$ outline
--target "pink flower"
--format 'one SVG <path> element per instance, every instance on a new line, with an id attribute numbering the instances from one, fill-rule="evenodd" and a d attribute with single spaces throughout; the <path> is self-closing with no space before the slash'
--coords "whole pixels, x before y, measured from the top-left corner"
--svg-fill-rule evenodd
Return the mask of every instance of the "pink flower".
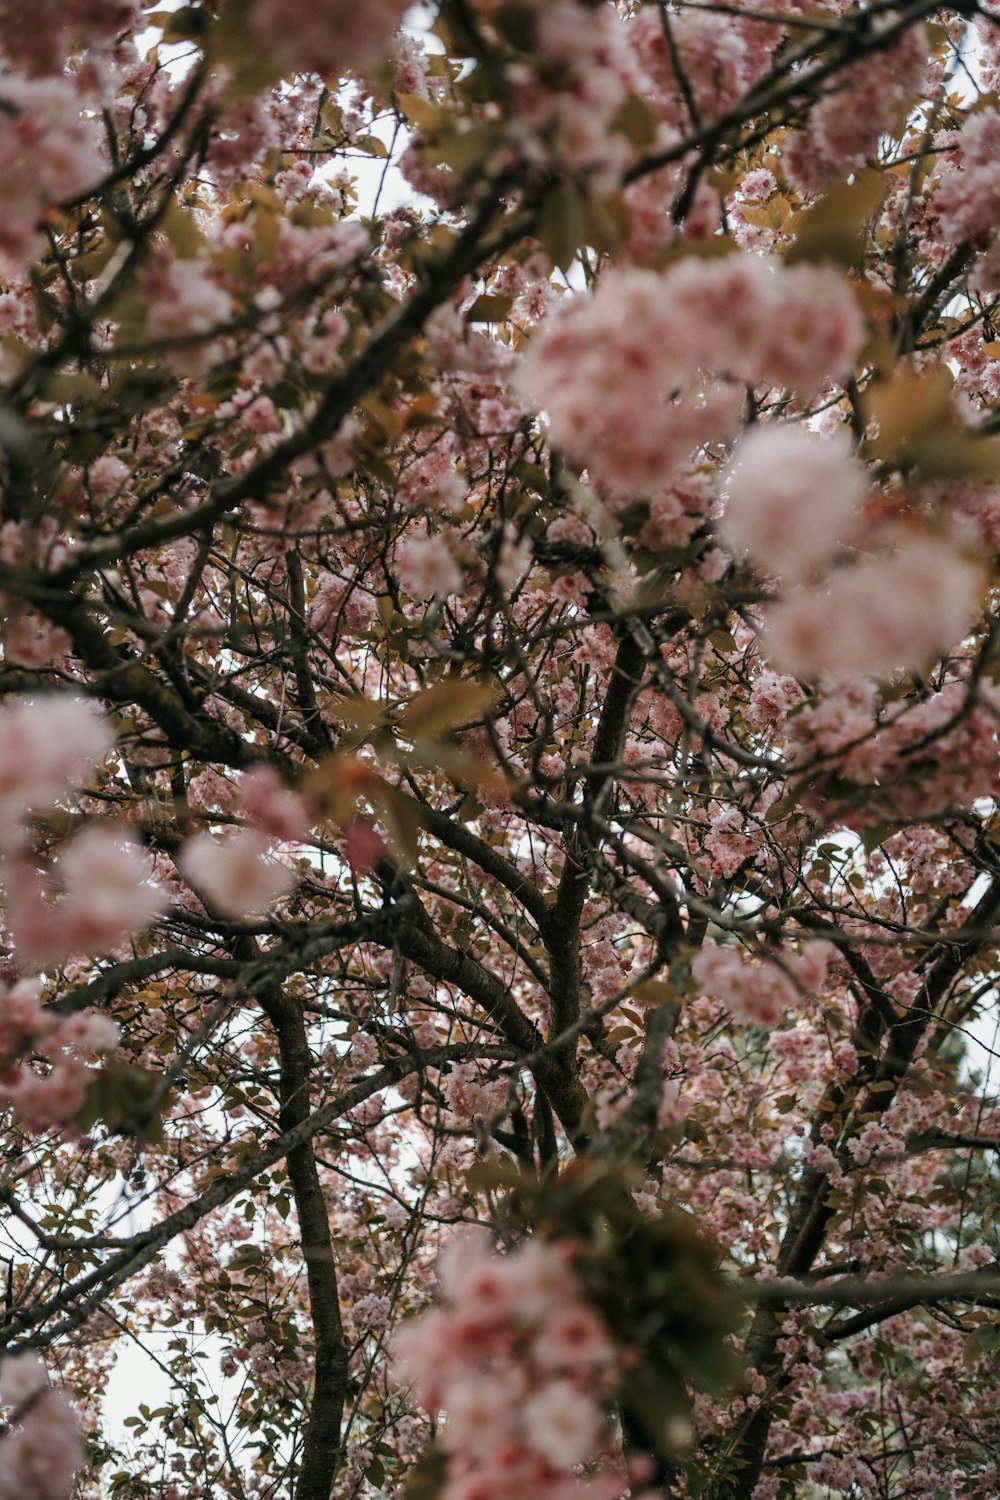
<path id="1" fill-rule="evenodd" d="M 459 1453 L 473 1460 L 489 1461 L 497 1449 L 511 1442 L 517 1434 L 516 1393 L 500 1371 L 493 1369 L 483 1374 L 467 1372 L 460 1381 L 450 1385 L 447 1400 L 447 1419 L 442 1432 L 442 1444 L 450 1452 Z"/>
<path id="2" fill-rule="evenodd" d="M 723 485 L 728 498 L 718 533 L 734 552 L 749 554 L 754 562 L 790 582 L 798 582 L 828 560 L 839 544 L 845 540 L 866 490 L 864 470 L 852 456 L 847 435 L 841 431 L 828 438 L 794 425 L 768 424 L 748 431 L 737 445 Z"/>
<path id="3" fill-rule="evenodd" d="M 516 1279 L 506 1261 L 493 1252 L 487 1234 L 477 1231 L 468 1231 L 456 1235 L 441 1253 L 438 1260 L 438 1272 L 443 1293 L 457 1305 L 469 1304 L 477 1313 L 488 1313 L 492 1316 L 512 1317 L 517 1304 Z"/>
<path id="4" fill-rule="evenodd" d="M 371 872 L 388 854 L 388 847 L 371 821 L 365 818 L 355 818 L 347 825 L 344 832 L 345 856 L 350 867 L 357 875 Z"/>
<path id="5" fill-rule="evenodd" d="M 151 924 L 165 909 L 168 901 L 164 889 L 151 880 L 151 857 L 118 828 L 108 823 L 93 823 L 76 835 L 60 854 L 56 867 L 66 894 L 58 909 L 60 921 L 70 929 L 72 936 L 70 951 L 98 952 L 114 947 L 134 932 Z"/>
<path id="6" fill-rule="evenodd" d="M 0 27 L 5 55 L 33 73 L 59 73 L 65 65 L 68 51 L 75 45 L 93 47 L 110 42 L 134 22 L 138 7 L 135 0 L 36 0 L 28 7 L 19 0 L 0 0 Z"/>
<path id="7" fill-rule="evenodd" d="M 38 1357 L 30 1353 L 24 1353 L 5 1358 L 0 1364 L 0 1404 L 8 1408 L 18 1409 L 47 1388 L 48 1379 L 44 1366 Z"/>
<path id="8" fill-rule="evenodd" d="M 849 285 L 832 267 L 784 266 L 747 254 L 715 260 L 686 258 L 662 275 L 644 269 L 610 269 L 601 276 L 593 294 L 570 299 L 549 319 L 524 356 L 519 382 L 524 393 L 547 413 L 553 441 L 596 482 L 619 497 L 659 490 L 702 445 L 722 442 L 735 435 L 743 385 L 767 383 L 811 390 L 849 370 L 863 340 L 864 326 Z"/>
<path id="9" fill-rule="evenodd" d="M 47 1391 L 26 1412 L 21 1427 L 0 1437 L 0 1500 L 68 1500 L 73 1484 L 74 1474 L 83 1462 L 83 1452 L 73 1409 L 61 1392 Z"/>
<path id="10" fill-rule="evenodd" d="M 39 227 L 48 209 L 72 199 L 99 182 L 106 168 L 99 150 L 96 122 L 82 117 L 82 98 L 72 80 L 62 77 L 27 79 L 8 74 L 0 80 L 0 208 L 0 266 L 7 275 L 20 275 L 45 244 Z"/>
<path id="11" fill-rule="evenodd" d="M 527 1440 L 534 1451 L 557 1466 L 568 1469 L 594 1458 L 603 1427 L 602 1414 L 592 1398 L 568 1380 L 556 1380 L 548 1383 L 524 1403 L 524 1423 Z"/>
<path id="12" fill-rule="evenodd" d="M 263 51 L 282 72 L 309 72 L 337 76 L 348 70 L 371 68 L 391 56 L 395 31 L 408 7 L 408 0 L 365 0 L 364 5 L 352 0 L 324 0 L 321 5 L 312 0 L 256 0 L 251 13 L 251 25 Z"/>
<path id="13" fill-rule="evenodd" d="M 232 314 L 231 297 L 215 282 L 210 268 L 192 259 L 168 261 L 161 257 L 153 260 L 142 277 L 142 292 L 148 303 L 147 326 L 152 338 L 177 345 L 167 348 L 164 358 L 177 375 L 197 378 L 206 374 L 224 353 L 223 345 L 217 340 L 191 341 L 194 336 L 210 334 L 227 324 Z"/>
<path id="14" fill-rule="evenodd" d="M 439 1259 L 441 1289 L 447 1305 L 432 1309 L 396 1334 L 394 1355 L 429 1410 L 443 1410 L 441 1445 L 450 1454 L 444 1495 L 486 1495 L 495 1480 L 502 1500 L 529 1493 L 579 1493 L 569 1471 L 594 1459 L 607 1436 L 603 1413 L 582 1382 L 611 1395 L 621 1360 L 599 1315 L 584 1301 L 582 1288 L 571 1268 L 568 1243 L 531 1240 L 503 1257 L 494 1252 L 486 1235 L 472 1230 L 456 1236 Z"/>
<path id="15" fill-rule="evenodd" d="M 608 1365 L 613 1357 L 613 1352 L 603 1320 L 588 1306 L 574 1303 L 554 1310 L 539 1328 L 534 1345 L 534 1358 L 542 1368 L 578 1371 L 589 1365 Z"/>
<path id="16" fill-rule="evenodd" d="M 12 862 L 5 877 L 7 918 L 19 962 L 35 969 L 60 963 L 71 953 L 95 954 L 118 946 L 136 931 L 147 926 L 159 916 L 168 904 L 165 892 L 150 880 L 150 858 L 115 826 L 96 822 L 78 833 L 60 853 L 54 869 L 63 890 L 58 895 L 50 889 L 42 874 L 27 861 Z"/>
<path id="17" fill-rule="evenodd" d="M 0 1405 L 7 1407 L 15 1424 L 11 1430 L 0 1433 L 0 1500 L 68 1500 L 75 1472 L 84 1460 L 78 1433 L 75 1412 L 62 1393 L 49 1389 L 46 1373 L 40 1361 L 33 1355 L 24 1354 L 5 1359 L 0 1364 Z"/>
<path id="18" fill-rule="evenodd" d="M 291 841 L 301 841 L 307 837 L 314 821 L 305 803 L 283 780 L 272 766 L 258 765 L 244 773 L 240 783 L 240 805 L 245 816 L 260 829 L 276 838 Z"/>
<path id="19" fill-rule="evenodd" d="M 423 533 L 408 533 L 397 545 L 395 568 L 397 575 L 403 588 L 416 600 L 432 597 L 444 598 L 461 590 L 463 575 L 442 536 Z"/>
<path id="20" fill-rule="evenodd" d="M 25 817 L 51 806 L 89 773 L 93 766 L 114 741 L 97 708 L 76 698 L 55 694 L 38 699 L 22 698 L 6 702 L 0 710 L 0 849 L 16 847 L 22 839 L 22 825 Z"/>
<path id="21" fill-rule="evenodd" d="M 177 862 L 183 876 L 222 917 L 233 919 L 262 915 L 271 903 L 289 894 L 296 884 L 296 877 L 288 867 L 274 859 L 272 841 L 257 830 L 246 828 L 217 841 L 208 831 L 191 837 L 182 847 Z"/>
<path id="22" fill-rule="evenodd" d="M 836 678 L 863 675 L 886 678 L 899 669 L 919 666 L 936 658 L 958 644 L 976 619 L 984 580 L 980 566 L 948 544 L 923 535 L 905 536 L 889 556 L 871 556 L 833 573 L 824 588 L 792 591 L 766 610 L 762 638 L 763 653 L 778 667 L 804 680 L 814 680 L 825 672 Z"/>

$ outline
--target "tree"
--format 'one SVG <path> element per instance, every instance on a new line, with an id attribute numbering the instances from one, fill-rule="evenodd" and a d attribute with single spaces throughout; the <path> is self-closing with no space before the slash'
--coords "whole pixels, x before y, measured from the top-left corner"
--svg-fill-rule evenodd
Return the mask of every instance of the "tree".
<path id="1" fill-rule="evenodd" d="M 1000 692 L 992 557 L 1000 547 L 1000 347 L 992 322 L 1000 289 L 1000 31 L 989 7 L 889 0 L 811 8 L 599 0 L 440 0 L 409 14 L 403 0 L 208 0 L 156 12 L 137 0 L 1 1 L 0 838 L 4 958 L 0 1029 L 6 1311 L 0 1330 L 1 1500 L 416 1497 L 990 1497 L 999 1493 L 995 1037 Z M 102 1381 L 127 1342 L 143 1344 L 172 1381 L 168 1405 L 137 1402 L 126 1452 L 102 1426 Z"/>

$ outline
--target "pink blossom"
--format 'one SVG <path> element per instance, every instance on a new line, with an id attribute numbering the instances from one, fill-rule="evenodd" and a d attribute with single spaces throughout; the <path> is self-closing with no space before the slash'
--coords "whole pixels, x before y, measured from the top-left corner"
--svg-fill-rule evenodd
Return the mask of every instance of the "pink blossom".
<path id="1" fill-rule="evenodd" d="M 548 1383 L 524 1403 L 524 1422 L 527 1439 L 533 1450 L 559 1467 L 568 1469 L 584 1462 L 594 1454 L 603 1426 L 602 1414 L 592 1398 L 568 1380 L 560 1379 Z"/>
<path id="2" fill-rule="evenodd" d="M 312 0 L 255 0 L 251 15 L 252 29 L 263 51 L 283 73 L 312 72 L 335 77 L 348 70 L 371 68 L 389 57 L 393 50 L 394 33 L 407 8 L 407 0 L 367 0 L 363 5 L 347 0 L 326 0 L 319 6 Z"/>
<path id="3" fill-rule="evenodd" d="M 116 1047 L 120 1038 L 120 1027 L 111 1018 L 95 1012 L 78 1012 L 60 1022 L 49 1041 L 49 1046 L 56 1044 L 62 1047 L 71 1047 L 92 1054 L 102 1054 L 112 1050 Z"/>
<path id="4" fill-rule="evenodd" d="M 223 347 L 218 340 L 197 340 L 197 336 L 210 334 L 228 322 L 232 314 L 232 299 L 215 281 L 210 267 L 195 260 L 169 260 L 158 256 L 148 266 L 142 279 L 142 290 L 147 303 L 147 327 L 152 337 L 175 347 L 168 347 L 164 357 L 176 374 L 196 378 L 204 375 L 222 355 Z"/>
<path id="5" fill-rule="evenodd" d="M 962 126 L 955 155 L 942 169 L 940 185 L 933 201 L 939 216 L 942 234 L 947 243 L 975 240 L 985 236 L 994 241 L 1000 216 L 1000 113 L 992 107 L 969 115 Z M 976 285 L 983 291 L 995 291 L 1000 285 L 1000 250 L 995 246 L 980 260 L 975 277 Z"/>
<path id="6" fill-rule="evenodd" d="M 0 79 L 0 201 L 3 211 L 0 221 L 0 264 L 7 275 L 20 275 L 45 244 L 40 225 L 48 209 L 73 199 L 100 180 L 106 168 L 98 147 L 98 134 L 95 120 L 82 118 L 82 100 L 74 83 L 68 78 L 25 79 L 10 74 Z"/>
<path id="7" fill-rule="evenodd" d="M 6 878 L 8 920 L 19 962 L 33 968 L 61 963 L 70 953 L 95 954 L 117 946 L 136 931 L 149 925 L 166 908 L 166 893 L 150 880 L 150 858 L 115 826 L 96 822 L 78 833 L 61 851 L 54 870 L 62 890 L 56 895 L 47 886 L 40 873 L 24 861 L 10 867 Z"/>
<path id="8" fill-rule="evenodd" d="M 345 855 L 350 868 L 357 874 L 364 874 L 374 870 L 381 861 L 388 856 L 388 848 L 384 840 L 370 819 L 356 818 L 349 822 L 344 831 Z"/>
<path id="9" fill-rule="evenodd" d="M 75 45 L 94 47 L 109 42 L 132 25 L 139 7 L 136 0 L 37 0 L 29 7 L 16 0 L 0 0 L 0 34 L 4 53 L 18 65 L 35 74 L 60 72 L 65 65 L 67 53 Z"/>
<path id="10" fill-rule="evenodd" d="M 444 598 L 459 591 L 462 585 L 462 573 L 443 537 L 425 532 L 410 532 L 397 545 L 395 568 L 402 586 L 414 599 Z"/>
<path id="11" fill-rule="evenodd" d="M 265 833 L 246 827 L 218 841 L 207 831 L 187 839 L 178 856 L 178 866 L 185 878 L 224 918 L 235 919 L 260 915 L 273 902 L 289 894 L 296 884 L 296 878 L 291 869 L 273 858 L 273 845 Z"/>
<path id="12" fill-rule="evenodd" d="M 541 1367 L 572 1372 L 584 1369 L 588 1366 L 607 1366 L 614 1356 L 603 1321 L 592 1309 L 577 1301 L 554 1309 L 544 1321 L 536 1339 L 535 1358 Z"/>
<path id="13" fill-rule="evenodd" d="M 808 681 L 826 673 L 837 678 L 858 675 L 884 677 L 901 668 L 920 666 L 956 646 L 971 627 L 978 612 L 984 574 L 978 564 L 947 543 L 917 534 L 903 537 L 894 552 L 884 557 L 871 556 L 834 572 L 822 588 L 792 590 L 766 611 L 761 643 L 767 658 L 780 668 Z"/>
<path id="14" fill-rule="evenodd" d="M 468 1231 L 454 1238 L 438 1262 L 444 1303 L 402 1329 L 395 1338 L 395 1359 L 427 1407 L 444 1411 L 441 1445 L 450 1454 L 445 1494 L 449 1496 L 486 1494 L 499 1474 L 508 1475 L 518 1494 L 526 1482 L 534 1493 L 561 1494 L 561 1483 L 573 1484 L 566 1494 L 598 1496 L 584 1480 L 578 1488 L 571 1471 L 595 1459 L 607 1436 L 604 1417 L 594 1393 L 613 1391 L 620 1361 L 606 1326 L 586 1301 L 570 1262 L 569 1245 L 534 1239 L 502 1257 L 494 1253 L 485 1234 Z"/>
<path id="15" fill-rule="evenodd" d="M 284 781 L 275 769 L 266 765 L 259 765 L 243 773 L 240 783 L 239 798 L 241 809 L 250 822 L 275 838 L 290 841 L 301 841 L 309 835 L 314 819 L 305 802 Z"/>
<path id="16" fill-rule="evenodd" d="M 864 471 L 851 455 L 849 440 L 843 431 L 824 438 L 800 426 L 769 424 L 749 430 L 737 445 L 724 484 L 726 507 L 718 532 L 735 553 L 748 553 L 754 562 L 790 582 L 798 582 L 825 562 L 846 538 L 866 490 Z"/>
<path id="17" fill-rule="evenodd" d="M 744 384 L 772 383 L 809 390 L 849 369 L 863 338 L 863 323 L 848 284 L 832 267 L 781 266 L 746 254 L 716 260 L 684 259 L 663 275 L 638 269 L 607 270 L 591 296 L 573 298 L 550 317 L 523 359 L 520 386 L 547 414 L 552 436 L 568 457 L 614 494 L 626 497 L 662 488 L 701 445 L 735 436 L 742 391 L 723 378 Z"/>
<path id="18" fill-rule="evenodd" d="M 516 1404 L 519 1394 L 511 1387 L 509 1373 L 494 1368 L 484 1373 L 468 1371 L 460 1382 L 453 1383 L 449 1388 L 447 1399 L 447 1420 L 442 1435 L 442 1441 L 447 1450 L 477 1462 L 488 1463 L 498 1449 L 514 1441 L 518 1431 Z"/>
<path id="19" fill-rule="evenodd" d="M 824 984 L 831 951 L 829 945 L 819 942 L 806 944 L 802 954 L 787 952 L 763 962 L 750 960 L 737 948 L 718 946 L 709 940 L 699 952 L 692 964 L 692 975 L 700 986 L 729 1010 L 735 1019 L 763 1026 L 775 1026 L 800 1003 L 804 994 L 817 992 Z"/>
<path id="20" fill-rule="evenodd" d="M 812 109 L 806 129 L 793 135 L 783 150 L 783 166 L 788 179 L 805 194 L 820 192 L 833 179 L 877 156 L 881 136 L 898 131 L 900 114 L 913 95 L 925 85 L 929 51 L 926 35 L 920 25 L 906 29 L 893 45 L 851 67 L 838 79 L 837 86 Z"/>
<path id="21" fill-rule="evenodd" d="M 66 654 L 71 648 L 71 638 L 66 631 L 54 626 L 35 610 L 29 608 L 11 609 L 2 625 L 4 652 L 7 660 L 28 666 L 40 667 L 49 665 L 58 657 Z"/>
<path id="22" fill-rule="evenodd" d="M 612 193 L 634 152 L 625 135 L 614 129 L 615 116 L 631 90 L 638 91 L 643 83 L 636 61 L 638 52 L 630 43 L 630 31 L 613 7 L 580 5 L 574 0 L 535 1 L 534 10 L 536 60 L 515 63 L 508 71 L 513 85 L 517 136 L 528 160 L 545 162 L 587 177 L 593 192 Z"/>
<path id="23" fill-rule="evenodd" d="M 0 1404 L 8 1408 L 19 1409 L 48 1387 L 48 1378 L 43 1364 L 35 1354 L 23 1353 L 7 1357 L 0 1362 Z"/>
<path id="24" fill-rule="evenodd" d="M 74 1475 L 83 1462 L 83 1452 L 73 1408 L 61 1392 L 48 1391 L 35 1400 L 24 1416 L 20 1426 L 0 1437 L 0 1500 L 68 1500 L 72 1488 Z"/>
<path id="25" fill-rule="evenodd" d="M 0 848 L 10 849 L 19 843 L 24 818 L 49 807 L 85 777 L 112 743 L 112 737 L 96 708 L 80 699 L 56 694 L 42 698 L 7 700 L 0 709 Z"/>
<path id="26" fill-rule="evenodd" d="M 151 859 L 123 831 L 108 823 L 93 823 L 75 836 L 61 853 L 57 868 L 66 896 L 60 904 L 60 918 L 71 927 L 75 939 L 73 947 L 92 953 L 114 946 L 131 933 L 147 926 L 166 909 L 166 892 L 151 880 Z"/>

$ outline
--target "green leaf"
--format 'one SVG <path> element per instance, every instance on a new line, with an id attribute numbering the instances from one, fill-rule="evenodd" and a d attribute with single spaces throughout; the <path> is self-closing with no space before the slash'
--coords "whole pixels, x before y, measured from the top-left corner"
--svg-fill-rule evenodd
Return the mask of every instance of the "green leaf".
<path id="1" fill-rule="evenodd" d="M 569 183 L 561 183 L 545 198 L 540 215 L 539 237 L 549 259 L 555 267 L 566 272 L 586 239 L 586 220 L 583 200 L 577 190 Z"/>
<path id="2" fill-rule="evenodd" d="M 678 1000 L 677 989 L 668 981 L 664 980 L 650 979 L 634 985 L 629 992 L 629 998 L 642 1006 L 653 1007 Z"/>
<path id="3" fill-rule="evenodd" d="M 492 294 L 483 294 L 476 299 L 466 314 L 466 320 L 472 323 L 482 322 L 489 323 L 505 321 L 509 315 L 513 304 L 513 299 L 510 295 Z"/>
<path id="4" fill-rule="evenodd" d="M 477 1162 L 466 1171 L 466 1186 L 469 1192 L 474 1193 L 494 1191 L 498 1189 L 516 1189 L 525 1187 L 530 1182 L 520 1168 L 507 1159 L 503 1161 Z"/>
<path id="5" fill-rule="evenodd" d="M 398 721 L 401 732 L 411 741 L 433 739 L 464 724 L 475 722 L 493 703 L 496 693 L 493 685 L 472 679 L 448 676 L 419 694 L 405 708 Z"/>
<path id="6" fill-rule="evenodd" d="M 794 238 L 784 257 L 789 264 L 801 261 L 833 261 L 848 267 L 854 266 L 863 258 L 869 225 L 877 213 L 888 189 L 890 179 L 873 168 L 857 172 L 850 183 L 838 183 L 811 206 L 788 221 L 787 230 Z"/>
<path id="7" fill-rule="evenodd" d="M 433 1446 L 416 1462 L 408 1472 L 403 1487 L 403 1500 L 437 1500 L 444 1486 L 447 1468 L 447 1459 L 445 1454 Z"/>

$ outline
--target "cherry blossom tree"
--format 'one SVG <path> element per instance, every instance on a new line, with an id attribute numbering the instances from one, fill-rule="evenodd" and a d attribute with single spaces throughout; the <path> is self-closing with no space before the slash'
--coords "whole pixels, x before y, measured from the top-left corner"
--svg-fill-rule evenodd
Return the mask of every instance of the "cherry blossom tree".
<path id="1" fill-rule="evenodd" d="M 0 1500 L 522 1500 L 981 1497 L 1000 1494 L 997 935 L 1000 930 L 1000 656 L 993 584 L 1000 510 L 1000 13 L 986 3 L 705 0 L 203 0 L 156 9 L 144 0 L 0 0 L 0 1065 L 3 1318 L 0 1324 Z M 169 1397 L 131 1390 L 125 1424 L 102 1394 L 118 1359 L 136 1348 Z"/>

